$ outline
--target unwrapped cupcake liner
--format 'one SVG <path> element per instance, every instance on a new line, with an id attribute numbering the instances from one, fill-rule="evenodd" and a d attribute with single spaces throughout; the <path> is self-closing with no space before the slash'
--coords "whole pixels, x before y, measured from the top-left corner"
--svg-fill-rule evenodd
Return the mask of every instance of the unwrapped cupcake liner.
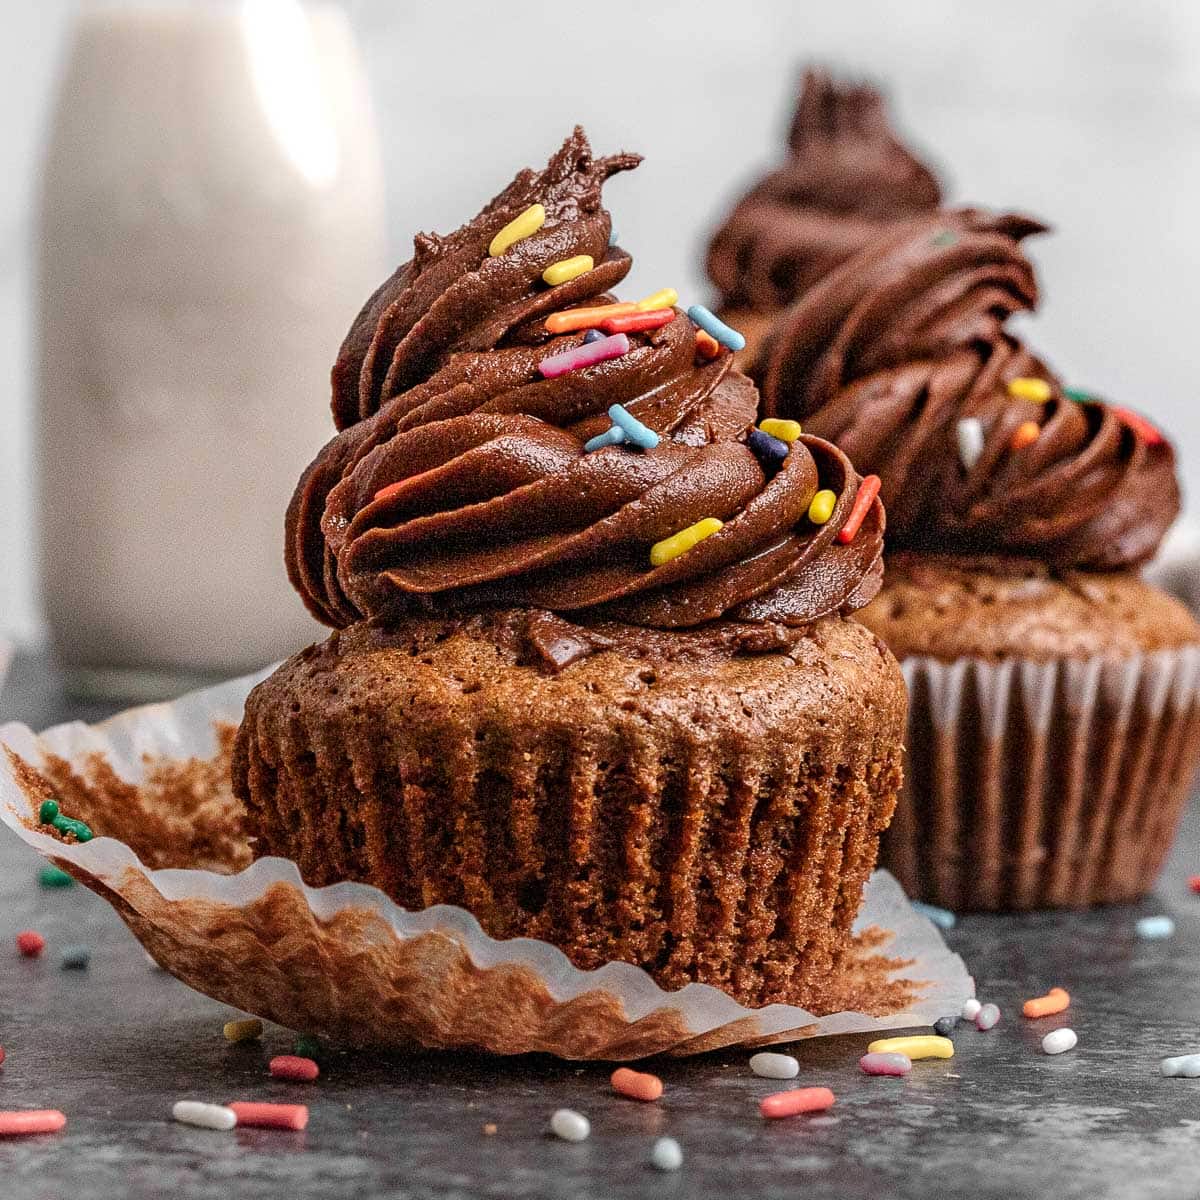
<path id="1" fill-rule="evenodd" d="M 1039 661 L 1014 659 L 993 663 L 968 658 L 946 663 L 923 656 L 901 662 L 910 697 L 904 786 L 893 821 L 882 842 L 881 861 L 914 897 L 956 910 L 1017 910 L 1133 901 L 1151 889 L 1178 829 L 1200 754 L 1200 645 L 1118 659 Z"/>
<path id="2" fill-rule="evenodd" d="M 228 756 L 246 695 L 261 674 L 191 694 L 174 703 L 130 710 L 100 725 L 67 724 L 37 735 L 21 724 L 0 726 L 0 817 L 22 840 L 108 900 L 157 962 L 188 985 L 234 1008 L 347 1045 L 397 1050 L 415 1047 L 480 1049 L 503 1054 L 541 1051 L 572 1059 L 632 1059 L 659 1053 L 685 1055 L 738 1045 L 752 1046 L 807 1037 L 924 1025 L 959 1009 L 975 988 L 965 967 L 928 920 L 913 910 L 893 877 L 878 871 L 868 883 L 845 970 L 862 986 L 877 984 L 878 1012 L 844 1011 L 821 1016 L 784 1004 L 748 1010 L 714 987 L 696 984 L 665 992 L 641 968 L 619 961 L 581 972 L 554 945 L 529 939 L 494 940 L 466 910 L 448 905 L 407 912 L 376 888 L 355 881 L 311 889 L 290 860 L 252 857 L 228 783 Z M 52 795 L 68 815 L 90 822 L 98 836 L 85 844 L 65 843 L 36 823 L 39 802 Z"/>

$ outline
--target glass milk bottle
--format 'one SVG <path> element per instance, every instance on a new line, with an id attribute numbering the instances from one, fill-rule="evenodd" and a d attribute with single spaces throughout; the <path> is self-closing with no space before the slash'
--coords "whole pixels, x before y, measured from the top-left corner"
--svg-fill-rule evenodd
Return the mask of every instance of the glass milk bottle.
<path id="1" fill-rule="evenodd" d="M 342 10 L 329 4 L 270 0 L 193 3 L 112 3 L 86 8 L 78 21 L 52 124 L 41 195 L 38 293 L 40 550 L 44 605 L 54 649 L 77 689 L 135 696 L 167 693 L 193 680 L 252 669 L 297 649 L 320 633 L 286 580 L 282 559 L 282 514 L 301 471 L 330 434 L 329 370 L 354 313 L 382 276 L 383 190 L 376 132 L 356 45 Z"/>

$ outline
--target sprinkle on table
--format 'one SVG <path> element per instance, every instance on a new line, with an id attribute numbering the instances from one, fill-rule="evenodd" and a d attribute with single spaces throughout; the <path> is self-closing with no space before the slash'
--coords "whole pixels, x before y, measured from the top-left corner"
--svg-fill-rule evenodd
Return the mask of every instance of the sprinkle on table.
<path id="1" fill-rule="evenodd" d="M 1077 1045 L 1078 1039 L 1075 1031 L 1067 1027 L 1063 1027 L 1048 1033 L 1042 1039 L 1041 1046 L 1044 1053 L 1048 1055 L 1056 1055 L 1064 1053 L 1072 1049 Z"/>
<path id="2" fill-rule="evenodd" d="M 6 1055 L 3 1046 L 0 1046 L 0 1066 L 4 1063 Z"/>
<path id="3" fill-rule="evenodd" d="M 87 970 L 90 965 L 91 951 L 86 945 L 74 944 L 63 947 L 60 962 L 63 970 Z"/>
<path id="4" fill-rule="evenodd" d="M 590 1133 L 590 1123 L 587 1117 L 574 1110 L 563 1108 L 555 1111 L 550 1117 L 550 1128 L 554 1135 L 563 1140 L 570 1142 L 581 1142 L 587 1139 Z"/>
<path id="5" fill-rule="evenodd" d="M 534 203 L 507 224 L 493 237 L 488 250 L 489 256 L 497 258 L 517 242 L 530 236 L 542 227 L 546 218 L 545 208 L 539 203 Z"/>
<path id="6" fill-rule="evenodd" d="M 937 906 L 918 901 L 911 901 L 911 906 L 914 911 L 931 921 L 934 925 L 943 930 L 949 930 L 955 927 L 957 919 L 955 914 L 950 910 Z"/>
<path id="7" fill-rule="evenodd" d="M 40 886 L 49 889 L 61 889 L 73 887 L 76 881 L 69 873 L 54 865 L 46 865 L 40 869 L 38 879 Z"/>
<path id="8" fill-rule="evenodd" d="M 1161 1060 L 1160 1069 L 1162 1076 L 1167 1077 L 1200 1078 L 1200 1053 L 1194 1053 L 1179 1056 L 1167 1057 Z"/>
<path id="9" fill-rule="evenodd" d="M 596 326 L 604 319 L 632 313 L 636 311 L 636 305 L 631 302 L 618 303 L 565 310 L 552 314 L 545 319 L 544 327 L 548 332 L 556 334 L 565 333 Z"/>
<path id="10" fill-rule="evenodd" d="M 296 1082 L 313 1082 L 321 1075 L 319 1065 L 313 1059 L 296 1055 L 278 1055 L 270 1060 L 268 1069 L 271 1076 Z"/>
<path id="11" fill-rule="evenodd" d="M 797 1059 L 790 1055 L 774 1052 L 760 1052 L 753 1055 L 749 1061 L 750 1070 L 758 1077 L 783 1080 L 798 1077 L 800 1065 Z"/>
<path id="12" fill-rule="evenodd" d="M 810 1112 L 824 1111 L 835 1103 L 835 1097 L 831 1090 L 825 1087 L 805 1087 L 775 1093 L 764 1098 L 760 1104 L 760 1111 L 762 1116 L 769 1119 L 777 1119 Z"/>
<path id="13" fill-rule="evenodd" d="M 618 1094 L 628 1098 L 644 1102 L 654 1102 L 662 1097 L 664 1088 L 662 1080 L 653 1074 L 638 1072 L 626 1067 L 620 1067 L 613 1072 L 610 1081 L 613 1090 Z"/>
<path id="14" fill-rule="evenodd" d="M 1036 442 L 1040 438 L 1041 428 L 1037 422 L 1031 420 L 1023 422 L 1016 428 L 1009 441 L 1009 450 L 1018 451 Z"/>
<path id="15" fill-rule="evenodd" d="M 1060 987 L 1053 987 L 1045 995 L 1027 1000 L 1023 1004 L 1022 1013 L 1026 1018 L 1034 1019 L 1056 1014 L 1064 1011 L 1070 1006 L 1070 997 L 1068 992 Z"/>
<path id="16" fill-rule="evenodd" d="M 949 1037 L 954 1033 L 957 1026 L 957 1017 L 951 1016 L 943 1016 L 934 1021 L 932 1028 L 936 1036 Z"/>
<path id="17" fill-rule="evenodd" d="M 1152 446 L 1163 444 L 1165 439 L 1161 432 L 1147 419 L 1129 409 L 1119 406 L 1112 406 L 1111 410 L 1118 419 L 1147 445 Z"/>
<path id="18" fill-rule="evenodd" d="M 560 285 L 592 270 L 594 266 L 594 261 L 591 255 L 579 255 L 554 263 L 543 271 L 543 279 L 548 285 L 555 286 Z"/>
<path id="19" fill-rule="evenodd" d="M 861 481 L 849 514 L 844 524 L 836 536 L 838 542 L 845 544 L 851 543 L 859 530 L 880 490 L 882 480 L 876 475 L 868 475 Z"/>
<path id="20" fill-rule="evenodd" d="M 15 940 L 17 948 L 22 956 L 32 958 L 40 956 L 44 950 L 46 945 L 45 939 L 38 931 L 27 930 L 17 933 Z"/>
<path id="21" fill-rule="evenodd" d="M 322 1047 L 318 1038 L 312 1035 L 305 1034 L 297 1037 L 293 1045 L 293 1055 L 308 1058 L 319 1061 L 322 1055 Z"/>
<path id="22" fill-rule="evenodd" d="M 1162 940 L 1172 937 L 1175 931 L 1175 921 L 1168 915 L 1157 915 L 1138 919 L 1135 928 L 1138 937 L 1145 940 Z"/>
<path id="23" fill-rule="evenodd" d="M 652 1166 L 661 1171 L 674 1171 L 680 1169 L 683 1163 L 683 1152 L 679 1142 L 675 1138 L 663 1136 L 657 1139 L 652 1148 L 650 1160 Z"/>
<path id="24" fill-rule="evenodd" d="M 653 567 L 660 567 L 687 552 L 700 542 L 723 529 L 723 522 L 716 518 L 705 518 L 654 544 L 650 551 L 650 561 Z"/>
<path id="25" fill-rule="evenodd" d="M 837 500 L 837 494 L 829 489 L 821 489 L 813 497 L 810 503 L 807 515 L 810 522 L 816 525 L 823 525 L 827 523 L 833 513 Z"/>
<path id="26" fill-rule="evenodd" d="M 223 1025 L 223 1034 L 227 1041 L 235 1043 L 261 1039 L 264 1029 L 262 1021 L 256 1018 L 232 1020 Z"/>
<path id="27" fill-rule="evenodd" d="M 719 354 L 721 346 L 712 336 L 702 329 L 696 329 L 695 342 L 696 352 L 706 361 L 711 360 Z"/>
<path id="28" fill-rule="evenodd" d="M 956 424 L 956 436 L 959 458 L 964 468 L 969 471 L 975 466 L 983 451 L 985 442 L 984 432 L 982 422 L 977 418 L 970 417 L 959 420 Z"/>
<path id="29" fill-rule="evenodd" d="M 177 1122 L 201 1128 L 219 1131 L 229 1131 L 237 1125 L 237 1117 L 231 1108 L 220 1105 L 193 1101 L 183 1100 L 175 1103 L 172 1108 L 172 1117 Z"/>
<path id="30" fill-rule="evenodd" d="M 802 435 L 802 427 L 800 423 L 794 420 L 775 418 L 768 418 L 761 420 L 758 426 L 763 432 L 788 444 L 795 442 Z"/>
<path id="31" fill-rule="evenodd" d="M 912 1071 L 912 1061 L 907 1055 L 897 1052 L 869 1053 L 860 1057 L 859 1062 L 860 1070 L 869 1075 L 882 1076 L 904 1076 Z"/>
<path id="32" fill-rule="evenodd" d="M 57 1110 L 22 1110 L 20 1111 L 0 1111 L 0 1137 L 36 1135 L 57 1132 L 63 1129 L 67 1122 L 64 1114 Z"/>
<path id="33" fill-rule="evenodd" d="M 552 379 L 576 370 L 584 369 L 624 355 L 629 351 L 630 345 L 626 334 L 618 333 L 588 344 L 581 345 L 542 360 L 538 368 L 543 377 Z"/>
<path id="34" fill-rule="evenodd" d="M 1045 403 L 1053 397 L 1053 390 L 1049 382 L 1043 379 L 1034 377 L 1018 377 L 1008 380 L 1007 387 L 1008 394 L 1014 398 L 1035 403 Z"/>
<path id="35" fill-rule="evenodd" d="M 969 998 L 964 1004 L 960 1014 L 961 1019 L 974 1022 L 982 1008 L 981 1002 L 975 998 Z"/>
<path id="36" fill-rule="evenodd" d="M 600 328 L 610 334 L 648 331 L 662 327 L 672 322 L 676 315 L 673 309 L 668 308 L 640 312 L 607 318 L 600 322 Z"/>
<path id="37" fill-rule="evenodd" d="M 636 302 L 637 311 L 642 312 L 667 308 L 672 308 L 677 302 L 679 298 L 678 293 L 675 288 L 665 287 Z"/>
<path id="38" fill-rule="evenodd" d="M 238 1124 L 242 1126 L 300 1131 L 306 1128 L 309 1118 L 308 1106 L 302 1105 L 247 1102 L 231 1102 L 226 1106 L 235 1113 Z"/>
<path id="39" fill-rule="evenodd" d="M 981 1006 L 975 1017 L 976 1028 L 981 1031 L 989 1031 L 998 1024 L 1001 1014 L 998 1006 L 992 1003 L 986 1003 Z"/>
<path id="40" fill-rule="evenodd" d="M 868 1044 L 868 1053 L 875 1054 L 900 1053 L 914 1061 L 926 1058 L 951 1058 L 954 1054 L 954 1044 L 949 1038 L 932 1035 L 915 1035 L 879 1039 Z"/>
<path id="41" fill-rule="evenodd" d="M 729 326 L 704 306 L 699 304 L 688 307 L 687 314 L 694 324 L 706 332 L 721 344 L 736 352 L 745 349 L 746 339 L 742 334 Z"/>

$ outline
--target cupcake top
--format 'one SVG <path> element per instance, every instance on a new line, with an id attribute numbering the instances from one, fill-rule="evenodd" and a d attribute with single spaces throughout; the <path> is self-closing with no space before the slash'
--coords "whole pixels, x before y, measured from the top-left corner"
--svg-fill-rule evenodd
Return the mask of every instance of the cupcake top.
<path id="1" fill-rule="evenodd" d="M 882 95 L 871 86 L 839 83 L 822 70 L 807 70 L 788 141 L 789 160 L 753 187 L 716 233 L 708 251 L 707 270 L 726 307 L 747 307 L 764 312 L 783 307 L 874 238 L 894 220 L 939 207 L 940 188 L 934 174 L 897 139 L 888 122 Z"/>
<path id="2" fill-rule="evenodd" d="M 888 548 L 1032 557 L 1057 569 L 1113 570 L 1135 566 L 1151 556 L 1180 509 L 1173 450 L 1148 420 L 1063 384 L 1006 326 L 1010 315 L 1035 308 L 1038 286 L 1020 239 L 1045 227 L 1028 218 L 962 210 L 913 219 L 882 236 L 801 298 L 776 326 L 755 369 L 767 413 L 802 421 L 807 432 L 836 441 L 862 469 L 879 473 L 889 517 Z"/>
<path id="3" fill-rule="evenodd" d="M 578 128 L 541 172 L 524 171 L 474 219 L 449 236 L 418 235 L 414 255 L 371 298 L 354 323 L 333 370 L 333 414 L 339 432 L 304 473 L 289 508 L 285 540 L 289 575 L 314 615 L 334 627 L 422 612 L 451 613 L 499 607 L 549 610 L 579 620 L 676 630 L 717 620 L 798 626 L 866 604 L 880 587 L 883 509 L 840 449 L 809 434 L 784 442 L 754 429 L 758 400 L 753 384 L 733 368 L 731 355 L 675 308 L 672 290 L 618 307 L 609 292 L 630 270 L 630 256 L 610 242 L 611 220 L 600 199 L 605 179 L 638 163 L 635 154 L 596 158 Z"/>

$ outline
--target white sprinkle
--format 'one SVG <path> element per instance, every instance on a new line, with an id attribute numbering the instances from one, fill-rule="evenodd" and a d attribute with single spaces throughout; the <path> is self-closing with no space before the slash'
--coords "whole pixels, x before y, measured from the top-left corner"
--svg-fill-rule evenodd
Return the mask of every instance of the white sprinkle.
<path id="1" fill-rule="evenodd" d="M 172 1114 L 175 1121 L 190 1125 L 213 1130 L 226 1131 L 233 1129 L 237 1123 L 237 1117 L 234 1111 L 221 1105 L 191 1101 L 179 1101 L 173 1105 Z"/>
<path id="2" fill-rule="evenodd" d="M 750 1068 L 755 1075 L 765 1078 L 782 1080 L 795 1078 L 799 1072 L 799 1061 L 790 1055 L 777 1053 L 761 1052 L 752 1056 L 749 1061 Z"/>
<path id="3" fill-rule="evenodd" d="M 1176 1077 L 1195 1078 L 1200 1077 L 1200 1054 L 1190 1054 L 1180 1056 L 1164 1058 L 1161 1062 L 1160 1067 L 1162 1075 L 1166 1077 Z"/>
<path id="4" fill-rule="evenodd" d="M 981 421 L 977 418 L 965 418 L 958 421 L 956 429 L 959 457 L 964 467 L 969 471 L 974 467 L 982 453 L 984 446 L 984 434 Z"/>
<path id="5" fill-rule="evenodd" d="M 1175 933 L 1175 922 L 1171 917 L 1164 915 L 1140 918 L 1136 924 L 1136 933 L 1139 938 L 1150 940 L 1159 940 L 1169 938 Z"/>
<path id="6" fill-rule="evenodd" d="M 974 1021 L 978 1015 L 982 1007 L 981 1002 L 974 998 L 966 1000 L 961 1011 L 961 1018 L 970 1021 Z"/>
<path id="7" fill-rule="evenodd" d="M 1077 1043 L 1077 1035 L 1071 1028 L 1061 1028 L 1046 1034 L 1041 1043 L 1043 1051 L 1048 1055 L 1057 1055 L 1073 1049 Z"/>
<path id="8" fill-rule="evenodd" d="M 928 919 L 939 928 L 945 930 L 953 929 L 956 924 L 956 915 L 951 911 L 947 909 L 917 901 L 911 901 L 911 906 L 916 912 Z"/>
<path id="9" fill-rule="evenodd" d="M 670 1137 L 662 1137 L 657 1139 L 653 1146 L 650 1159 L 652 1165 L 660 1171 L 674 1171 L 681 1168 L 683 1161 L 683 1154 L 682 1149 L 678 1141 Z"/>
<path id="10" fill-rule="evenodd" d="M 981 1007 L 975 1018 L 976 1027 L 981 1031 L 991 1030 L 1000 1020 L 1000 1010 L 995 1004 L 987 1003 Z"/>
<path id="11" fill-rule="evenodd" d="M 590 1133 L 590 1123 L 586 1117 L 577 1111 L 563 1108 L 555 1111 L 550 1118 L 550 1129 L 558 1138 L 571 1142 L 581 1142 L 587 1139 Z"/>

